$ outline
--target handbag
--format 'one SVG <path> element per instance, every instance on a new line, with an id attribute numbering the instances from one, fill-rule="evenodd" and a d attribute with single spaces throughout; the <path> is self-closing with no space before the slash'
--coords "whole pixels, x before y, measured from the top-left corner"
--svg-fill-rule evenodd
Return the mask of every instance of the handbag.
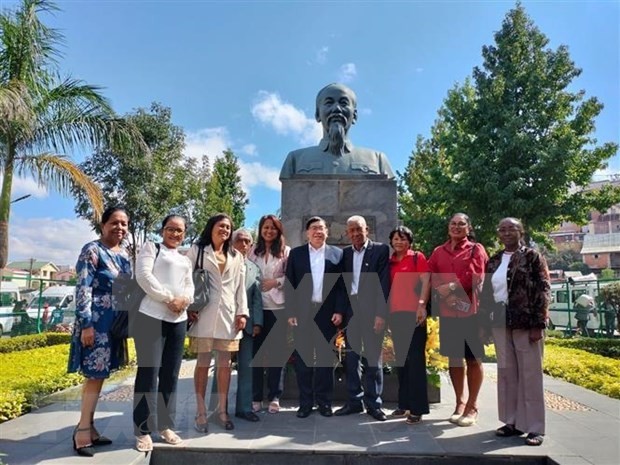
<path id="1" fill-rule="evenodd" d="M 192 278 L 194 286 L 194 295 L 193 302 L 187 307 L 187 312 L 198 312 L 204 308 L 209 302 L 209 278 L 208 271 L 204 269 L 204 246 L 199 246 L 194 268 L 192 275 Z"/>
<path id="2" fill-rule="evenodd" d="M 146 293 L 140 286 L 134 276 L 124 273 L 120 273 L 115 279 L 113 287 L 116 300 L 116 307 L 114 319 L 109 331 L 111 337 L 118 339 L 125 339 L 129 337 L 129 319 L 129 313 L 137 313 L 144 297 Z M 154 263 L 158 256 L 160 251 L 160 244 L 155 244 L 157 251 L 155 256 Z"/>

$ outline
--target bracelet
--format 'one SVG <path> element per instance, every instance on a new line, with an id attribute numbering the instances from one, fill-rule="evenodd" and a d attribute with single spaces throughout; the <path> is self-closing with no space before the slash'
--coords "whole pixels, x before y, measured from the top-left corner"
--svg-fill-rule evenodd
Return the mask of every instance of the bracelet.
<path id="1" fill-rule="evenodd" d="M 417 302 L 421 305 L 424 305 L 426 302 L 423 300 L 421 299 Z"/>

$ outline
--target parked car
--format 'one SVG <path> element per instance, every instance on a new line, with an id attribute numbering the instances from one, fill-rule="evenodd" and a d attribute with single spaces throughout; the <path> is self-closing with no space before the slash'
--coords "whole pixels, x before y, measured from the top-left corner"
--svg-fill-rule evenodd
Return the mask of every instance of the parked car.
<path id="1" fill-rule="evenodd" d="M 39 331 L 44 331 L 61 325 L 69 329 L 75 320 L 75 286 L 53 286 L 46 289 L 40 294 L 32 298 L 28 304 L 19 312 L 15 312 L 15 316 L 11 333 L 12 336 L 35 333 Z"/>
<path id="2" fill-rule="evenodd" d="M 7 281 L 3 281 L 0 285 L 0 336 L 4 333 L 10 333 L 14 319 L 13 311 L 15 304 L 21 300 L 20 291 L 18 285 L 15 283 Z"/>

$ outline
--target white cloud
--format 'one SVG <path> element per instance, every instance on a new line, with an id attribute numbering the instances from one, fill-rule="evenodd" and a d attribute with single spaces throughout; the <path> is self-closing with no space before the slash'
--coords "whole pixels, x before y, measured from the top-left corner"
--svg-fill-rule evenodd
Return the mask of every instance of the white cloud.
<path id="1" fill-rule="evenodd" d="M 257 146 L 254 144 L 247 144 L 243 146 L 242 146 L 240 150 L 240 152 L 246 155 L 251 156 L 256 156 L 258 155 Z"/>
<path id="2" fill-rule="evenodd" d="M 188 131 L 186 134 L 186 145 L 184 153 L 187 156 L 200 159 L 203 155 L 207 155 L 212 159 L 221 156 L 223 151 L 231 147 L 231 143 L 227 128 L 223 127 L 216 127 L 212 128 L 207 128 L 196 131 Z"/>
<path id="3" fill-rule="evenodd" d="M 223 127 L 217 127 L 215 128 L 207 128 L 187 133 L 186 138 L 186 142 L 185 155 L 199 158 L 205 154 L 209 156 L 212 165 L 216 157 L 221 157 L 223 151 L 229 148 L 237 155 L 242 154 L 252 156 L 258 156 L 258 151 L 255 144 L 245 144 L 240 148 L 236 148 L 229 135 L 227 128 Z M 280 190 L 279 171 L 271 167 L 264 165 L 259 162 L 245 162 L 238 157 L 242 187 L 248 195 L 252 187 L 263 186 L 278 191 Z"/>
<path id="4" fill-rule="evenodd" d="M 9 253 L 10 261 L 23 260 L 33 258 L 44 261 L 50 261 L 57 265 L 74 265 L 81 249 L 86 243 L 97 238 L 97 234 L 91 229 L 90 223 L 85 220 L 72 218 L 58 219 L 42 217 L 34 218 L 18 218 L 12 217 L 10 223 L 9 246 Z"/>
<path id="5" fill-rule="evenodd" d="M 329 51 L 329 47 L 327 46 L 322 46 L 316 53 L 316 62 L 319 64 L 325 64 L 327 60 L 327 55 Z"/>
<path id="6" fill-rule="evenodd" d="M 44 198 L 48 197 L 49 192 L 45 186 L 39 185 L 37 181 L 31 177 L 23 178 L 25 177 L 14 176 L 12 186 L 12 191 L 11 195 L 12 199 L 26 195 L 30 195 L 36 198 Z M 0 172 L 0 176 L 4 173 Z"/>
<path id="7" fill-rule="evenodd" d="M 260 91 L 251 110 L 253 117 L 262 123 L 272 127 L 278 134 L 287 135 L 292 135 L 298 138 L 301 143 L 310 144 L 315 144 L 321 139 L 322 135 L 321 126 L 312 118 L 307 117 L 305 113 L 291 104 L 283 101 L 277 93 L 272 93 L 265 91 Z"/>
<path id="8" fill-rule="evenodd" d="M 356 65 L 353 63 L 344 63 L 340 68 L 338 76 L 339 81 L 344 83 L 348 83 L 352 81 L 356 77 L 357 73 Z"/>
<path id="9" fill-rule="evenodd" d="M 240 169 L 240 174 L 244 190 L 248 191 L 253 187 L 263 185 L 268 188 L 273 190 L 280 191 L 281 185 L 279 179 L 279 170 L 269 167 L 257 162 L 245 163 L 247 162 L 239 161 Z"/>

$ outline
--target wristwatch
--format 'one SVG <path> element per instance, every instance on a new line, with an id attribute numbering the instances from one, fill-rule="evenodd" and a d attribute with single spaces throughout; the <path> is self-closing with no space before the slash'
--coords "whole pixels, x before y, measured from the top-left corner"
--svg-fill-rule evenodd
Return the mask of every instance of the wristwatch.
<path id="1" fill-rule="evenodd" d="M 456 289 L 456 283 L 454 282 L 450 282 L 448 285 L 448 286 L 450 290 L 451 291 L 455 291 Z"/>

